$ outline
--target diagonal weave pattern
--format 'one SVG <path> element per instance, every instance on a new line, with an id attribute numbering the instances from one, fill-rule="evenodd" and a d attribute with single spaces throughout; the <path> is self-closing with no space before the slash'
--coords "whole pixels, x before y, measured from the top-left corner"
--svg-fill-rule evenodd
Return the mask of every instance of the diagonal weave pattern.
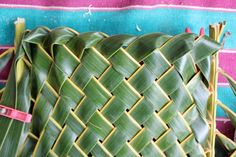
<path id="1" fill-rule="evenodd" d="M 104 33 L 95 32 L 80 34 L 68 28 L 59 28 L 51 31 L 44 27 L 40 27 L 30 32 L 26 32 L 22 40 L 21 49 L 24 55 L 24 64 L 30 69 L 31 77 L 31 102 L 33 106 L 33 117 L 30 132 L 20 149 L 19 156 L 67 156 L 170 156 L 206 156 L 210 149 L 209 141 L 210 123 L 210 115 L 208 111 L 209 99 L 212 94 L 209 89 L 211 55 L 220 49 L 220 45 L 206 36 L 198 37 L 194 34 L 181 34 L 173 37 L 168 35 L 158 33 L 141 36 L 119 35 L 109 37 Z"/>

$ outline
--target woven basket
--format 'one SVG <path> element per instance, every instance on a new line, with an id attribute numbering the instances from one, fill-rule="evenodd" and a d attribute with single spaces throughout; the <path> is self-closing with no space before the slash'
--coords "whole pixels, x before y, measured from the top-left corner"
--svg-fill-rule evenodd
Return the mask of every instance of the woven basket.
<path id="1" fill-rule="evenodd" d="M 100 32 L 92 32 L 80 34 L 72 29 L 63 27 L 51 30 L 42 26 L 31 31 L 23 31 L 23 23 L 17 25 L 18 29 L 15 42 L 16 48 L 15 57 L 6 87 L 1 92 L 1 104 L 32 114 L 32 122 L 28 124 L 4 117 L 0 117 L 0 156 L 34 156 L 38 157 L 51 156 L 69 156 L 73 157 L 84 156 L 153 156 L 157 157 L 214 156 L 215 136 L 215 105 L 216 93 L 215 89 L 217 76 L 215 71 L 217 58 L 215 54 L 222 46 L 207 36 L 197 36 L 196 34 L 188 33 L 173 36 L 157 33 L 140 36 L 123 35 L 109 36 Z M 0 60 L 7 60 L 13 53 L 13 48 L 1 56 Z"/>

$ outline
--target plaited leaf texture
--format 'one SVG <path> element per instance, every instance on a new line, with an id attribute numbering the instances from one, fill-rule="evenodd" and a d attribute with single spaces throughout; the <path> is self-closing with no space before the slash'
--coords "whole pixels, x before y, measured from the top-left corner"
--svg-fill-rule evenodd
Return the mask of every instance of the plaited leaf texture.
<path id="1" fill-rule="evenodd" d="M 0 116 L 0 126 L 1 130 L 0 137 L 0 154 L 4 156 L 34 156 L 38 157 L 49 156 L 145 156 L 166 156 L 170 157 L 199 156 L 212 156 L 211 151 L 215 149 L 212 140 L 212 117 L 215 113 L 210 108 L 212 95 L 215 91 L 210 90 L 211 79 L 212 75 L 211 68 L 212 57 L 222 46 L 209 37 L 188 33 L 172 36 L 160 33 L 156 33 L 139 36 L 127 35 L 121 35 L 109 36 L 100 32 L 79 33 L 69 28 L 65 27 L 50 30 L 45 27 L 39 27 L 31 31 L 25 31 L 21 33 L 22 38 L 17 40 L 17 47 L 14 62 L 5 89 L 1 95 L 1 104 L 32 114 L 32 122 L 27 124 Z"/>

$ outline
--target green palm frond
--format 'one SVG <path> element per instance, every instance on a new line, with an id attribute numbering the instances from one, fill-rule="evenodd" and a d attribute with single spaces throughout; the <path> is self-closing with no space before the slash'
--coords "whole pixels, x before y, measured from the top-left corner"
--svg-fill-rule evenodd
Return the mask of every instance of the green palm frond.
<path id="1" fill-rule="evenodd" d="M 109 36 L 100 32 L 79 33 L 67 27 L 63 27 L 52 30 L 44 27 L 39 27 L 31 31 L 23 31 L 23 26 L 17 25 L 16 52 L 15 59 L 4 91 L 1 97 L 1 104 L 32 114 L 32 123 L 27 124 L 11 119 L 0 117 L 0 145 L 0 154 L 4 156 L 83 156 L 156 156 L 180 157 L 189 156 L 214 156 L 215 148 L 215 110 L 217 79 L 217 53 L 222 45 L 216 42 L 222 28 L 212 31 L 213 39 L 207 36 L 198 36 L 194 34 L 181 34 L 174 36 L 158 33 L 149 34 L 141 36 L 123 35 Z"/>

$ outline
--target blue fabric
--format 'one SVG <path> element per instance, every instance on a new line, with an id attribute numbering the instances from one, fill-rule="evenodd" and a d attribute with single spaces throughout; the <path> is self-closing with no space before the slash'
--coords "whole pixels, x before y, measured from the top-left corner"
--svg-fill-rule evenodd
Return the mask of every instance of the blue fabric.
<path id="1" fill-rule="evenodd" d="M 194 10 L 167 8 L 159 8 L 147 10 L 137 10 L 109 11 L 92 11 L 91 15 L 86 14 L 88 11 L 71 11 L 49 10 L 26 9 L 16 8 L 13 9 L 9 8 L 1 8 L 0 13 L 0 21 L 1 25 L 0 30 L 0 45 L 12 45 L 14 36 L 14 25 L 13 23 L 17 17 L 22 17 L 26 19 L 27 24 L 27 28 L 32 29 L 40 25 L 44 25 L 50 28 L 54 28 L 60 26 L 67 26 L 75 29 L 80 32 L 95 31 L 100 31 L 105 32 L 110 35 L 123 33 L 134 34 L 142 34 L 154 32 L 163 32 L 169 34 L 178 34 L 183 32 L 186 27 L 190 27 L 193 32 L 198 33 L 201 26 L 204 27 L 208 35 L 208 28 L 209 24 L 215 23 L 226 20 L 227 22 L 227 30 L 230 30 L 232 34 L 228 39 L 225 45 L 225 48 L 236 48 L 236 38 L 232 36 L 236 33 L 236 14 L 232 12 L 219 12 L 199 10 Z M 141 29 L 140 33 L 137 29 L 136 25 Z"/>
<path id="2" fill-rule="evenodd" d="M 230 88 L 226 86 L 221 86 L 219 87 L 218 88 L 218 99 L 224 103 L 225 105 L 226 103 L 228 107 L 233 110 L 236 111 L 236 96 L 235 96 Z M 217 110 L 217 116 L 220 117 L 224 117 L 226 116 L 224 112 L 221 108 L 218 107 Z"/>

